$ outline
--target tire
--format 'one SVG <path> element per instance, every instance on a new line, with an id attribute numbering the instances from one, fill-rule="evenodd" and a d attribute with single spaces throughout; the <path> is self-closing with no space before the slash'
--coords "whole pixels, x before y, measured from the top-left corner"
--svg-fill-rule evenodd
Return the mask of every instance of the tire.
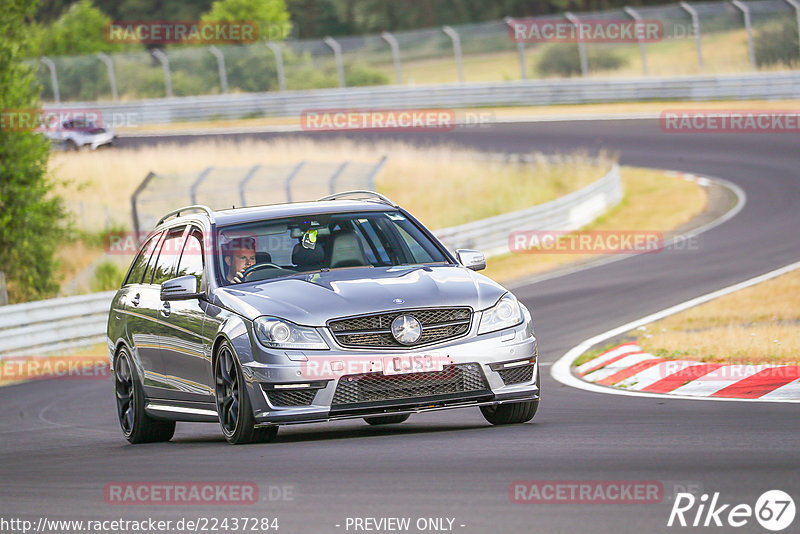
<path id="1" fill-rule="evenodd" d="M 226 341 L 221 344 L 217 352 L 214 365 L 215 397 L 222 432 L 228 442 L 235 445 L 259 442 L 268 442 L 274 440 L 278 431 L 278 426 L 256 427 L 252 408 L 240 365 L 230 344 Z"/>
<path id="2" fill-rule="evenodd" d="M 71 139 L 67 139 L 64 144 L 64 150 L 69 151 L 77 151 L 79 150 L 79 146 Z"/>
<path id="3" fill-rule="evenodd" d="M 145 399 L 144 392 L 131 357 L 127 349 L 123 348 L 118 352 L 114 365 L 115 391 L 118 419 L 124 436 L 132 444 L 169 441 L 173 437 L 175 429 L 175 421 L 160 420 L 150 417 L 144 410 Z"/>
<path id="4" fill-rule="evenodd" d="M 482 406 L 480 410 L 486 420 L 493 425 L 520 424 L 530 421 L 535 415 L 538 408 L 539 400 L 529 401 L 487 406 Z"/>
<path id="5" fill-rule="evenodd" d="M 371 425 L 379 425 L 398 424 L 406 421 L 410 416 L 410 414 L 401 414 L 399 415 L 392 415 L 369 417 L 364 418 L 365 422 Z"/>
<path id="6" fill-rule="evenodd" d="M 512 403 L 486 406 L 480 407 L 481 412 L 486 420 L 493 425 L 520 424 L 530 421 L 535 415 L 538 409 L 539 399 L 536 400 Z M 541 396 L 541 382 L 539 369 L 537 366 L 537 376 L 536 383 L 539 387 L 540 394 Z"/>

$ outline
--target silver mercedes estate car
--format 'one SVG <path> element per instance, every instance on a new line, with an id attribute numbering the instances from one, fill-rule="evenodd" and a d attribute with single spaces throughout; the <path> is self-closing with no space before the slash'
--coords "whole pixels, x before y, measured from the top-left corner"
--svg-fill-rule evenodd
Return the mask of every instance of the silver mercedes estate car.
<path id="1" fill-rule="evenodd" d="M 483 253 L 460 249 L 454 255 L 408 212 L 376 192 L 352 191 L 314 201 L 216 211 L 204 206 L 190 206 L 166 214 L 144 241 L 111 305 L 107 333 L 119 421 L 125 438 L 132 443 L 170 440 L 177 421 L 218 422 L 227 441 L 236 444 L 274 440 L 280 425 L 359 417 L 374 425 L 402 423 L 413 413 L 463 407 L 477 407 L 491 424 L 523 423 L 534 418 L 541 394 L 536 342 L 531 314 L 509 291 L 476 271 L 486 267 Z"/>

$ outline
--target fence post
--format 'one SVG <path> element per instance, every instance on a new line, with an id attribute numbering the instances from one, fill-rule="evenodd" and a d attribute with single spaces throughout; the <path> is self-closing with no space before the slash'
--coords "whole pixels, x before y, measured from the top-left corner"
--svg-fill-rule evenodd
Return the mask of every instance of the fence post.
<path id="1" fill-rule="evenodd" d="M 48 67 L 50 73 L 51 83 L 53 90 L 54 98 L 56 103 L 60 103 L 60 94 L 55 64 L 51 59 L 46 56 L 41 56 L 40 61 Z"/>
<path id="2" fill-rule="evenodd" d="M 223 94 L 228 94 L 228 83 L 225 65 L 225 60 L 224 55 L 215 45 L 209 46 L 209 51 L 216 57 L 218 65 L 218 70 L 220 79 L 221 89 Z"/>
<path id="3" fill-rule="evenodd" d="M 704 63 L 702 54 L 701 35 L 701 30 L 699 16 L 696 10 L 686 2 L 681 2 L 680 5 L 690 16 L 692 20 L 693 30 L 695 34 L 699 70 L 704 71 Z"/>
<path id="4" fill-rule="evenodd" d="M 165 85 L 166 97 L 173 97 L 172 83 L 171 79 L 171 75 L 169 65 L 169 61 L 167 57 L 160 49 L 155 49 L 150 53 L 161 63 L 162 67 Z"/>
<path id="5" fill-rule="evenodd" d="M 252 167 L 249 170 L 241 181 L 239 185 L 240 199 L 242 208 L 247 206 L 246 197 L 246 187 L 249 181 L 250 181 L 261 166 L 260 164 L 257 164 Z"/>
<path id="6" fill-rule="evenodd" d="M 280 91 L 286 91 L 286 80 L 284 70 L 284 65 L 282 51 L 279 45 L 275 43 L 270 41 L 265 43 L 268 48 L 272 51 L 275 56 L 276 62 L 276 67 L 279 86 Z"/>
<path id="7" fill-rule="evenodd" d="M 741 11 L 743 15 L 747 38 L 748 52 L 751 68 L 752 70 L 756 70 L 756 63 L 753 45 L 752 34 L 751 19 L 749 7 L 739 0 L 732 0 L 732 4 Z"/>
<path id="8" fill-rule="evenodd" d="M 458 73 L 458 80 L 460 83 L 464 83 L 464 78 L 462 57 L 462 53 L 460 37 L 456 30 L 449 26 L 444 26 L 442 29 L 445 34 L 451 39 Z"/>
<path id="9" fill-rule="evenodd" d="M 338 178 L 344 170 L 348 165 L 350 161 L 344 161 L 334 172 L 329 179 L 329 186 L 330 194 L 335 194 L 336 192 L 335 187 L 335 183 Z"/>
<path id="10" fill-rule="evenodd" d="M 323 39 L 323 42 L 333 51 L 336 65 L 339 87 L 342 88 L 346 87 L 346 83 L 342 55 L 341 45 L 334 39 L 328 36 Z"/>
<path id="11" fill-rule="evenodd" d="M 527 67 L 525 55 L 525 42 L 517 39 L 516 44 L 520 69 L 521 77 L 522 80 L 527 80 Z M 514 19 L 510 17 L 505 17 L 504 21 L 511 31 L 511 34 L 514 34 L 513 27 Z"/>
<path id="12" fill-rule="evenodd" d="M 580 23 L 579 19 L 572 12 L 565 12 L 564 17 L 574 26 L 576 31 L 578 48 L 580 60 L 581 72 L 584 77 L 588 75 L 588 59 L 586 49 L 586 45 L 581 38 Z"/>
<path id="13" fill-rule="evenodd" d="M 370 191 L 375 191 L 375 178 L 380 171 L 384 166 L 389 156 L 384 155 L 375 166 L 367 177 L 367 186 Z"/>
<path id="14" fill-rule="evenodd" d="M 640 34 L 638 41 L 644 76 L 648 75 L 648 71 L 645 40 Z M 624 10 L 637 24 L 641 24 L 643 19 L 634 9 L 626 6 Z"/>
<path id="15" fill-rule="evenodd" d="M 800 2 L 797 0 L 785 0 L 790 6 L 794 8 L 796 16 L 798 29 L 798 42 L 800 45 Z"/>
<path id="16" fill-rule="evenodd" d="M 113 100 L 118 101 L 119 99 L 118 91 L 114 68 L 112 58 L 105 53 L 99 52 L 96 55 L 100 61 L 102 61 L 106 66 Z"/>
<path id="17" fill-rule="evenodd" d="M 131 197 L 131 209 L 133 226 L 138 245 L 140 237 L 140 224 L 138 215 L 137 202 L 138 197 L 146 188 L 149 183 L 156 175 L 151 170 L 147 175 L 134 192 Z"/>
<path id="18" fill-rule="evenodd" d="M 302 161 L 296 165 L 288 175 L 285 181 L 285 190 L 286 194 L 287 202 L 292 202 L 291 183 L 296 176 L 307 162 Z"/>
<path id="19" fill-rule="evenodd" d="M 8 299 L 5 273 L 2 271 L 0 271 L 0 306 L 4 306 L 8 304 Z"/>
<path id="20" fill-rule="evenodd" d="M 200 173 L 195 181 L 190 188 L 190 192 L 191 204 L 193 205 L 197 204 L 197 190 L 210 173 L 214 168 L 213 166 L 210 166 Z"/>
<path id="21" fill-rule="evenodd" d="M 399 45 L 397 40 L 391 33 L 384 31 L 381 36 L 390 46 L 392 53 L 397 85 L 402 85 L 402 69 L 399 52 Z"/>

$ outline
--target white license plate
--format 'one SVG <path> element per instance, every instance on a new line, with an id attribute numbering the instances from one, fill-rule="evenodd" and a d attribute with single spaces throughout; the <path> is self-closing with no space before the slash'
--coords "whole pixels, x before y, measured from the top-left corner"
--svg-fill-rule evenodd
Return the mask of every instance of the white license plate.
<path id="1" fill-rule="evenodd" d="M 442 371 L 445 365 L 450 363 L 450 358 L 446 357 L 431 355 L 418 355 L 409 355 L 387 356 L 382 359 L 383 375 L 393 375 Z"/>

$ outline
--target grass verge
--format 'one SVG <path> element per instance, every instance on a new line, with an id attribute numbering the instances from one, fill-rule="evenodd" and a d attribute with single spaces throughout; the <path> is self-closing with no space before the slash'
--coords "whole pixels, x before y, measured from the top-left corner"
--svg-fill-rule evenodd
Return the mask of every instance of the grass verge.
<path id="1" fill-rule="evenodd" d="M 790 364 L 799 365 L 800 343 L 800 302 L 797 297 L 800 292 L 800 269 L 752 287 L 738 291 L 640 328 L 628 335 L 634 335 L 644 351 L 664 358 L 735 364 Z"/>
<path id="2" fill-rule="evenodd" d="M 693 182 L 670 176 L 659 170 L 629 167 L 622 167 L 621 172 L 625 194 L 621 203 L 583 229 L 594 231 L 614 231 L 645 230 L 666 233 L 686 223 L 703 210 L 706 204 L 706 191 Z M 573 263 L 587 261 L 598 256 L 588 254 L 541 253 L 511 254 L 489 259 L 485 275 L 502 282 L 511 281 Z"/>

